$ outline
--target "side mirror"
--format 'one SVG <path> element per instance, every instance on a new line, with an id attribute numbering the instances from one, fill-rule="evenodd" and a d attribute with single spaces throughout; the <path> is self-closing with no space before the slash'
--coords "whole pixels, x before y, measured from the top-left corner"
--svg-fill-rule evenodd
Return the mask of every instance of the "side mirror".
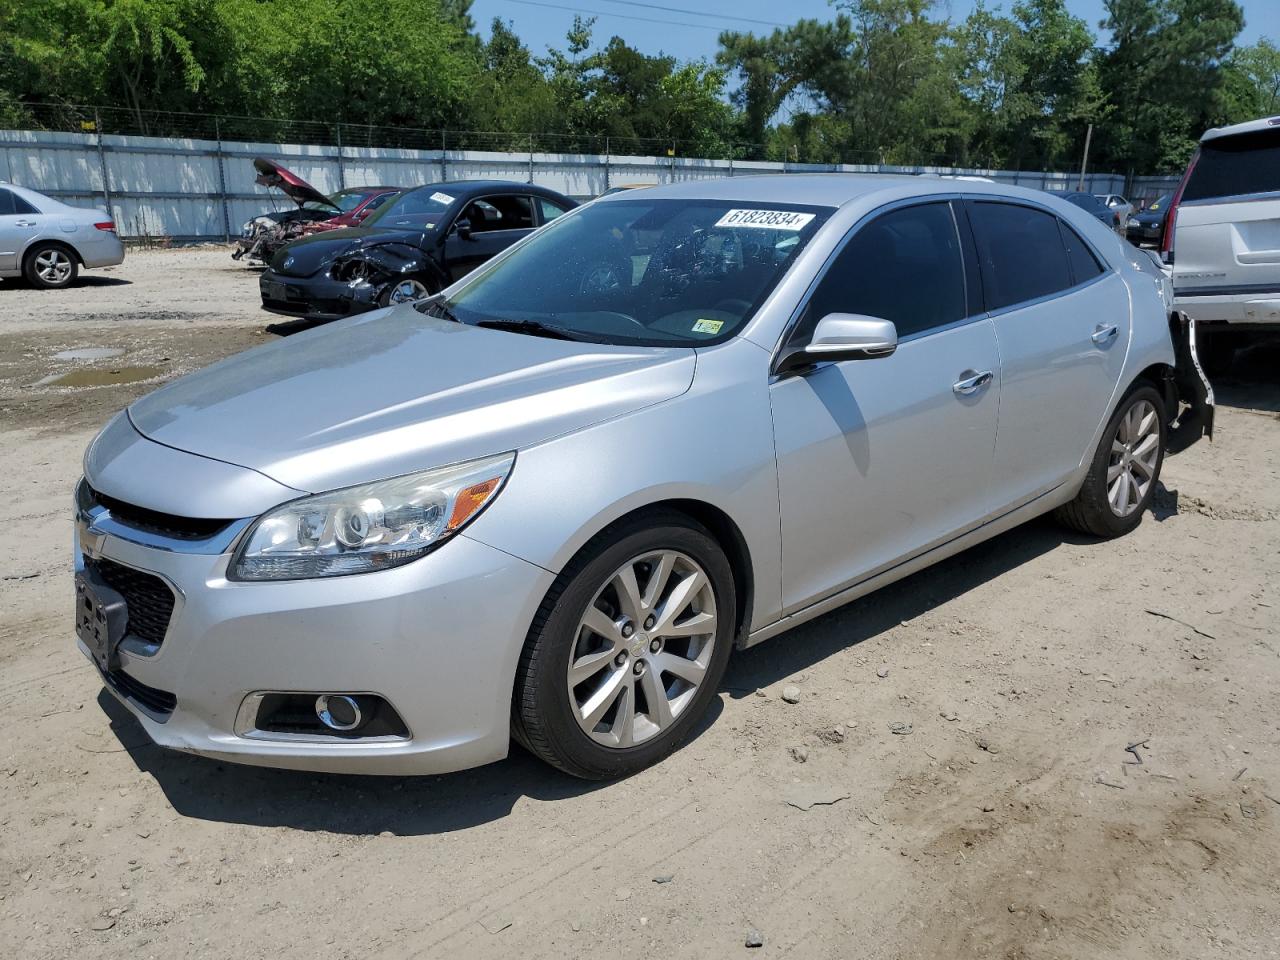
<path id="1" fill-rule="evenodd" d="M 455 222 L 455 229 L 460 239 L 465 240 L 469 240 L 473 239 L 471 224 L 470 220 L 465 218 L 461 218 Z"/>
<path id="2" fill-rule="evenodd" d="M 780 374 L 811 366 L 819 362 L 870 359 L 886 357 L 894 353 L 898 344 L 896 328 L 892 322 L 884 319 L 854 314 L 832 313 L 819 320 L 808 343 L 785 351 L 778 364 L 776 372 Z"/>

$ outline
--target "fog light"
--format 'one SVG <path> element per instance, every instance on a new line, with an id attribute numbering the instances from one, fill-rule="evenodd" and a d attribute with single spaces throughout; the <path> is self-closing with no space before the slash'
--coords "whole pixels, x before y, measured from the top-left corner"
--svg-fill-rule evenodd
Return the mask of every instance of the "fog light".
<path id="1" fill-rule="evenodd" d="M 315 702 L 315 715 L 328 728 L 338 731 L 349 731 L 359 727 L 363 719 L 358 703 L 354 698 L 346 695 L 319 695 Z"/>

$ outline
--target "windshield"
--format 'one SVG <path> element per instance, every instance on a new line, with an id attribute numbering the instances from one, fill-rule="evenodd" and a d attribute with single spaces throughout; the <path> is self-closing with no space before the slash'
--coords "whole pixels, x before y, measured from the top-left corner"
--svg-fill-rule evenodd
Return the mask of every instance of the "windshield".
<path id="1" fill-rule="evenodd" d="M 429 185 L 402 194 L 363 221 L 365 226 L 377 225 L 384 228 L 403 228 L 426 229 L 434 228 L 457 197 L 441 186 Z"/>
<path id="2" fill-rule="evenodd" d="M 742 328 L 831 212 L 828 208 L 704 200 L 639 199 L 592 204 L 542 230 L 510 256 L 487 269 L 444 306 L 464 323 L 512 322 L 552 326 L 589 341 L 660 346 L 689 346 L 726 340 Z"/>
<path id="3" fill-rule="evenodd" d="M 303 205 L 303 209 L 314 210 L 332 210 L 331 204 L 337 207 L 343 213 L 350 212 L 360 205 L 366 195 L 363 191 L 341 191 L 328 196 L 328 204 L 313 200 L 306 201 Z"/>
<path id="4" fill-rule="evenodd" d="M 1166 194 L 1159 197 L 1148 205 L 1146 209 L 1147 212 L 1156 212 L 1165 209 L 1168 205 L 1171 199 L 1171 194 Z"/>

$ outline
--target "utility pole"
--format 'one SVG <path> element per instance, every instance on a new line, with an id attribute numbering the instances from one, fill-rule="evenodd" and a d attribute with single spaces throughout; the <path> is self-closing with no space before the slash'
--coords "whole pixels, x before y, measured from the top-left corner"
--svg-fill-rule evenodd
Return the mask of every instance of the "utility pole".
<path id="1" fill-rule="evenodd" d="M 1090 148 L 1093 125 L 1091 122 L 1088 126 L 1086 136 L 1079 180 L 1077 190 L 1083 191 L 1089 152 Z"/>

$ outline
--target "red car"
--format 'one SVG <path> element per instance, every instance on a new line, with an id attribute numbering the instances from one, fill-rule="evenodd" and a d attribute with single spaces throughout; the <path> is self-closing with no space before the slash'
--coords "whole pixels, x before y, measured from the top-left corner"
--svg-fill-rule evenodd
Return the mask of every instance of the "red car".
<path id="1" fill-rule="evenodd" d="M 328 230 L 357 226 L 368 216 L 401 191 L 397 187 L 369 186 L 348 188 L 326 196 L 283 166 L 266 158 L 257 158 L 252 162 L 258 173 L 255 181 L 260 185 L 279 189 L 297 205 L 295 209 L 264 213 L 246 222 L 232 254 L 233 260 L 245 259 L 267 262 L 281 245 L 299 237 Z"/>

